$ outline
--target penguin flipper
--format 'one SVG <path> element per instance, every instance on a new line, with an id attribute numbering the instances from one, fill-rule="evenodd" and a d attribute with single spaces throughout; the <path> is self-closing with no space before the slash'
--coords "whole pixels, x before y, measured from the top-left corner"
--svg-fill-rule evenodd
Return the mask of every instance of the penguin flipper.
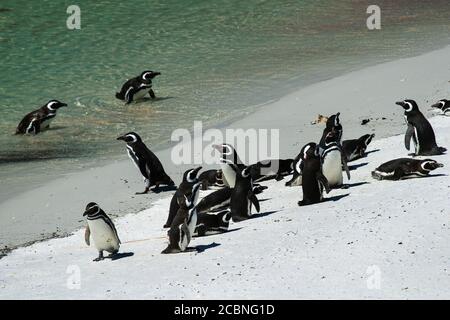
<path id="1" fill-rule="evenodd" d="M 156 97 L 154 92 L 151 88 L 149 91 L 150 98 L 151 97 L 153 99 L 157 98 Z"/>
<path id="2" fill-rule="evenodd" d="M 331 189 L 328 182 L 327 178 L 324 176 L 322 172 L 318 172 L 316 176 L 318 181 L 322 184 L 325 189 L 326 193 L 328 193 L 332 190 Z"/>
<path id="3" fill-rule="evenodd" d="M 408 124 L 407 131 L 406 131 L 404 143 L 407 150 L 410 150 L 410 143 L 412 136 L 413 138 L 414 132 L 414 127 L 410 124 Z"/>
<path id="4" fill-rule="evenodd" d="M 250 190 L 248 193 L 248 198 L 252 203 L 257 211 L 258 212 L 260 212 L 260 207 L 259 202 L 257 198 L 254 193 Z"/>
<path id="5" fill-rule="evenodd" d="M 87 225 L 85 231 L 85 242 L 89 247 L 90 245 L 90 230 L 89 225 Z"/>
<path id="6" fill-rule="evenodd" d="M 347 157 L 342 152 L 342 164 L 345 171 L 347 175 L 348 180 L 350 180 L 351 176 L 350 178 L 350 171 L 348 167 L 347 161 Z"/>

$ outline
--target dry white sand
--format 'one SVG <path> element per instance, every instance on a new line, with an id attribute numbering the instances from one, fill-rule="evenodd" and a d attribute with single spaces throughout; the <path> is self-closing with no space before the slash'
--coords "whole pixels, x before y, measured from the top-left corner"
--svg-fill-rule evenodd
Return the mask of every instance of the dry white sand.
<path id="1" fill-rule="evenodd" d="M 309 125 L 319 112 L 326 115 L 340 111 L 344 130 L 344 138 L 355 138 L 364 133 L 375 132 L 378 138 L 404 132 L 402 110 L 393 102 L 406 97 L 416 99 L 424 113 L 428 114 L 428 106 L 437 99 L 449 96 L 450 47 L 415 57 L 382 64 L 351 73 L 301 89 L 275 102 L 262 107 L 256 112 L 229 126 L 236 128 L 280 128 L 280 157 L 293 157 L 297 154 L 302 145 L 310 141 L 317 141 L 321 134 L 322 127 Z M 83 225 L 82 213 L 86 204 L 91 201 L 99 202 L 112 217 L 138 212 L 151 206 L 156 200 L 171 195 L 166 193 L 135 196 L 134 191 L 142 191 L 143 187 L 141 176 L 126 155 L 124 146 L 123 160 L 106 166 L 68 175 L 54 181 L 46 182 L 40 187 L 0 203 L 0 225 L 2 225 L 0 247 L 13 246 L 55 234 L 65 234 Z M 170 149 L 157 152 L 170 176 L 178 183 L 182 174 L 189 166 L 174 166 L 170 160 Z M 360 125 L 361 119 L 373 118 L 365 127 Z M 192 124 L 186 124 L 187 129 L 191 129 Z"/>

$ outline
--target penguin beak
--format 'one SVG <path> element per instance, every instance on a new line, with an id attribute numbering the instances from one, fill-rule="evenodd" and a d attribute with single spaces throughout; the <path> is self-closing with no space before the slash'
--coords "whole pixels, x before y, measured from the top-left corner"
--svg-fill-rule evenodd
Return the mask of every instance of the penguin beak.
<path id="1" fill-rule="evenodd" d="M 88 211 L 86 211 L 83 213 L 83 217 L 84 216 L 88 215 Z"/>
<path id="2" fill-rule="evenodd" d="M 60 107 L 66 107 L 69 106 L 65 103 L 61 103 Z"/>
<path id="3" fill-rule="evenodd" d="M 159 72 L 153 72 L 153 77 L 160 75 L 162 74 Z"/>
<path id="4" fill-rule="evenodd" d="M 436 163 L 436 167 L 440 168 L 445 166 L 443 165 L 445 164 L 440 163 Z"/>
<path id="5" fill-rule="evenodd" d="M 202 168 L 202 166 L 201 166 L 199 167 L 195 169 L 194 169 L 193 173 L 194 173 L 196 177 L 198 173 Z"/>
<path id="6" fill-rule="evenodd" d="M 125 137 L 123 136 L 119 136 L 119 138 L 118 136 L 116 140 L 125 140 Z"/>
<path id="7" fill-rule="evenodd" d="M 398 101 L 400 102 L 395 102 L 395 104 L 396 104 L 403 107 L 405 106 L 405 103 L 402 101 Z"/>
<path id="8" fill-rule="evenodd" d="M 432 105 L 431 104 L 431 108 L 440 108 L 442 104 L 443 103 L 436 103 Z"/>

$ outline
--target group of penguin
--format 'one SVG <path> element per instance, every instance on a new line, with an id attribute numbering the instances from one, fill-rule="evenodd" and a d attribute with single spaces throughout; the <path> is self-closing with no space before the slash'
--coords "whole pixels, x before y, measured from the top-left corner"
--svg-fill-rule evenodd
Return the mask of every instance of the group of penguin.
<path id="1" fill-rule="evenodd" d="M 281 180 L 292 173 L 292 178 L 284 184 L 289 187 L 302 186 L 303 199 L 297 203 L 301 206 L 315 204 L 324 200 L 323 192 L 329 193 L 332 189 L 348 187 L 343 183 L 344 171 L 350 181 L 350 171 L 347 163 L 366 156 L 366 150 L 375 135 L 367 134 L 357 139 L 342 141 L 343 128 L 338 113 L 328 117 L 319 143 L 311 142 L 302 147 L 299 154 L 293 159 L 268 159 L 248 166 L 242 163 L 234 147 L 226 143 L 212 146 L 219 154 L 220 169 L 206 170 L 200 174 L 201 167 L 193 168 L 186 171 L 170 202 L 168 218 L 163 227 L 168 229 L 169 244 L 161 253 L 177 253 L 192 250 L 188 248 L 192 237 L 224 232 L 228 230 L 230 221 L 239 222 L 253 217 L 252 206 L 260 212 L 260 205 L 257 196 L 268 188 L 258 183 L 270 179 Z M 437 146 L 432 126 L 420 111 L 415 100 L 405 100 L 395 103 L 403 108 L 407 129 L 404 141 L 406 149 L 410 150 L 410 142 L 413 141 L 414 147 L 413 157 L 394 159 L 379 166 L 372 173 L 373 178 L 379 180 L 396 180 L 413 176 L 427 176 L 432 170 L 444 166 L 433 159 L 414 159 L 415 156 L 430 156 L 444 154 L 447 149 Z M 145 144 L 137 133 L 130 132 L 116 138 L 125 142 L 128 155 L 142 175 L 145 183 L 145 190 L 140 194 L 159 189 L 162 185 L 175 188 L 175 184 L 165 171 L 161 162 L 157 157 Z M 87 217 L 87 226 L 85 232 L 85 243 L 90 246 L 91 238 L 100 255 L 93 261 L 104 260 L 103 251 L 109 252 L 112 259 L 118 252 L 121 242 L 113 222 L 97 203 L 90 202 L 82 215 Z M 46 105 L 26 115 L 16 129 L 16 134 L 31 134 L 35 135 L 48 128 L 58 109 L 68 105 L 57 100 L 50 100 Z M 116 96 L 127 104 L 149 95 L 154 99 L 156 95 L 152 89 L 152 79 L 162 73 L 151 71 L 144 71 L 140 75 L 125 82 Z M 450 100 L 443 99 L 431 106 L 450 116 Z M 198 202 L 200 190 L 217 189 L 204 197 Z"/>

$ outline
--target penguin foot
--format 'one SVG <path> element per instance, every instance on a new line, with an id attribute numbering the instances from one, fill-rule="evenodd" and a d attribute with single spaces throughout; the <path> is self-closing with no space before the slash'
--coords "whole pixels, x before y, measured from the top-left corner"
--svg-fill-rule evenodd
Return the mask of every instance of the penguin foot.
<path id="1" fill-rule="evenodd" d="M 148 193 L 150 189 L 148 188 L 147 188 L 142 192 L 137 192 L 134 194 L 138 195 L 147 194 Z"/>
<path id="2" fill-rule="evenodd" d="M 162 251 L 161 253 L 164 254 L 169 254 L 180 253 L 181 251 L 181 250 L 174 248 L 167 247 L 167 248 Z"/>
<path id="3" fill-rule="evenodd" d="M 92 260 L 95 262 L 101 261 L 105 259 L 104 257 L 98 257 Z"/>

